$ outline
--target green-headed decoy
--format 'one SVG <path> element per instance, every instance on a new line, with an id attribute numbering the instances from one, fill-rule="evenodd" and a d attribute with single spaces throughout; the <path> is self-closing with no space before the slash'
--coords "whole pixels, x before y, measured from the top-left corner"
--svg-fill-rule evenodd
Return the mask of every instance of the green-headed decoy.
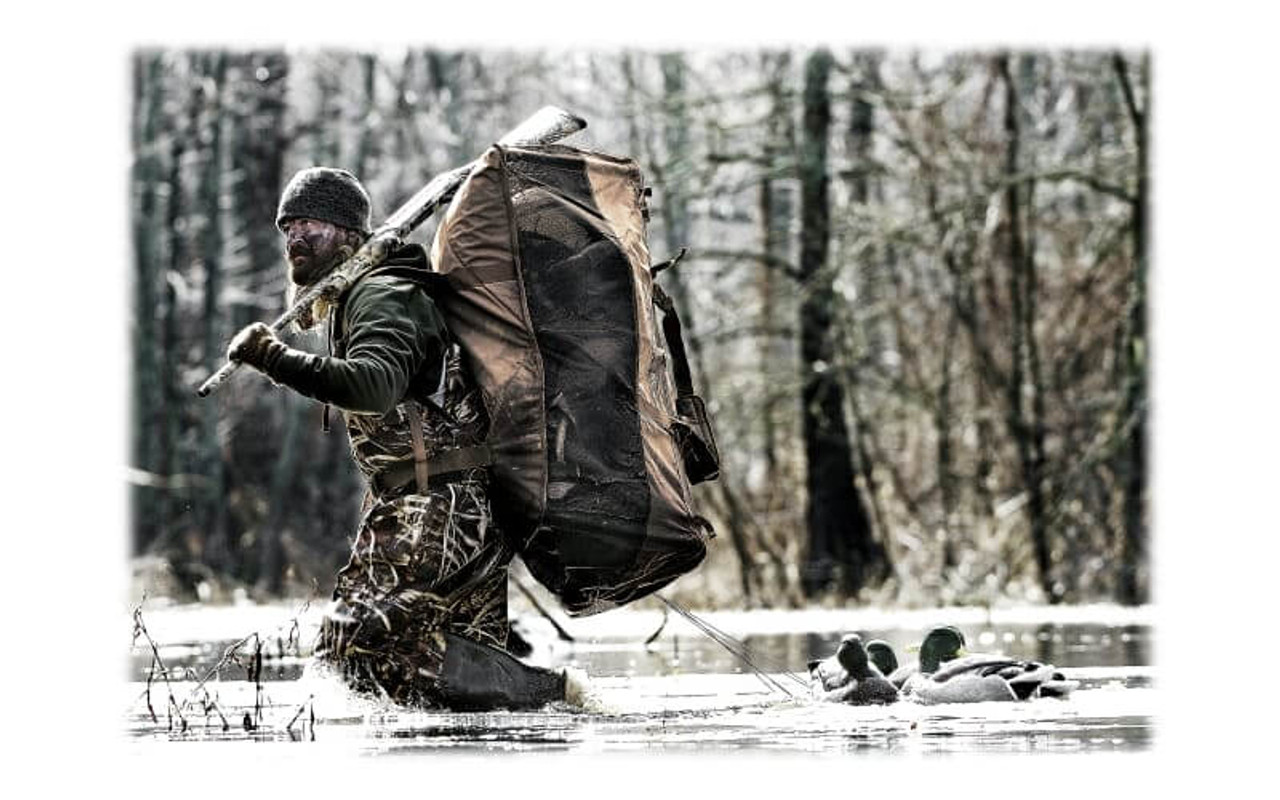
<path id="1" fill-rule="evenodd" d="M 1064 697 L 1078 684 L 1066 680 L 1053 666 L 999 655 L 965 652 L 963 634 L 952 626 L 941 626 L 931 630 L 921 646 L 919 671 L 905 679 L 901 688 L 903 696 L 928 704 L 1018 700 L 1036 696 Z"/>
<path id="2" fill-rule="evenodd" d="M 922 673 L 930 674 L 936 671 L 943 662 L 955 659 L 965 653 L 965 639 L 963 633 L 953 626 L 935 626 L 928 631 L 918 650 L 918 663 L 898 665 L 890 647 L 884 643 L 883 648 L 889 651 L 888 659 L 882 654 L 872 656 L 884 659 L 886 665 L 891 663 L 895 666 L 886 674 L 889 681 L 901 690 L 911 677 Z M 878 645 L 875 650 L 879 652 L 882 648 Z"/>
<path id="3" fill-rule="evenodd" d="M 842 639 L 836 653 L 828 659 L 809 661 L 812 692 L 816 699 L 860 705 L 892 703 L 898 699 L 898 691 L 870 664 L 867 651 L 860 636 L 856 634 L 847 634 Z"/>
<path id="4" fill-rule="evenodd" d="M 886 678 L 899 668 L 896 654 L 889 643 L 880 639 L 874 639 L 866 642 L 866 649 L 872 665 Z"/>

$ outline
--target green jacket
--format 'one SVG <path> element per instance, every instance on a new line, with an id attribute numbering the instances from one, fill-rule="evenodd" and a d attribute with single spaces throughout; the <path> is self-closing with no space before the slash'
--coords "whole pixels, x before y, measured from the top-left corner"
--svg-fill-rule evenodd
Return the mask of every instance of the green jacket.
<path id="1" fill-rule="evenodd" d="M 451 341 L 438 307 L 420 286 L 408 278 L 390 274 L 375 274 L 359 280 L 342 298 L 332 314 L 331 356 L 319 356 L 283 346 L 270 348 L 264 360 L 264 371 L 273 381 L 288 386 L 302 394 L 355 414 L 387 414 L 408 395 L 421 399 L 435 394 L 442 383 L 445 354 Z M 426 255 L 420 245 L 404 246 L 385 262 L 384 267 L 427 269 Z"/>

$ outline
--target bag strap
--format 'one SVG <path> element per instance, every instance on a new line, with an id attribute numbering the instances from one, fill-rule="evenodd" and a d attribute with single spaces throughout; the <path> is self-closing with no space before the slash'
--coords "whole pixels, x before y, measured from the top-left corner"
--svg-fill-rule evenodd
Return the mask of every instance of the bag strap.
<path id="1" fill-rule="evenodd" d="M 655 283 L 653 289 L 655 303 L 664 311 L 662 326 L 668 349 L 671 355 L 673 375 L 678 397 L 686 397 L 694 394 L 691 372 L 683 341 L 681 323 L 674 303 L 662 288 Z"/>

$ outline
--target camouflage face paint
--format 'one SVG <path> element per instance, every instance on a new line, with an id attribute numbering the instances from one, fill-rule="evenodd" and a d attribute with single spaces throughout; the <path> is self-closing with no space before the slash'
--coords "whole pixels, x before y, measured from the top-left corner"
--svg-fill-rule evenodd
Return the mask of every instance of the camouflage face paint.
<path id="1" fill-rule="evenodd" d="M 343 246 L 347 244 L 345 232 L 331 223 L 307 218 L 294 218 L 285 223 L 283 227 L 285 242 L 285 255 L 290 267 L 290 279 L 295 285 L 302 286 L 310 285 L 323 275 L 340 260 Z"/>

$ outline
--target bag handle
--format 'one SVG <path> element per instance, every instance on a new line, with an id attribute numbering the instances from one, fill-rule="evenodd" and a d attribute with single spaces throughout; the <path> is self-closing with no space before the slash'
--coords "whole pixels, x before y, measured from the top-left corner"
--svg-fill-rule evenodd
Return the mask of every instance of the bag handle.
<path id="1" fill-rule="evenodd" d="M 663 332 L 672 360 L 673 376 L 679 398 L 694 395 L 691 372 L 682 336 L 682 328 L 678 313 L 671 298 L 656 282 L 653 286 L 654 303 L 664 312 L 662 323 Z"/>

